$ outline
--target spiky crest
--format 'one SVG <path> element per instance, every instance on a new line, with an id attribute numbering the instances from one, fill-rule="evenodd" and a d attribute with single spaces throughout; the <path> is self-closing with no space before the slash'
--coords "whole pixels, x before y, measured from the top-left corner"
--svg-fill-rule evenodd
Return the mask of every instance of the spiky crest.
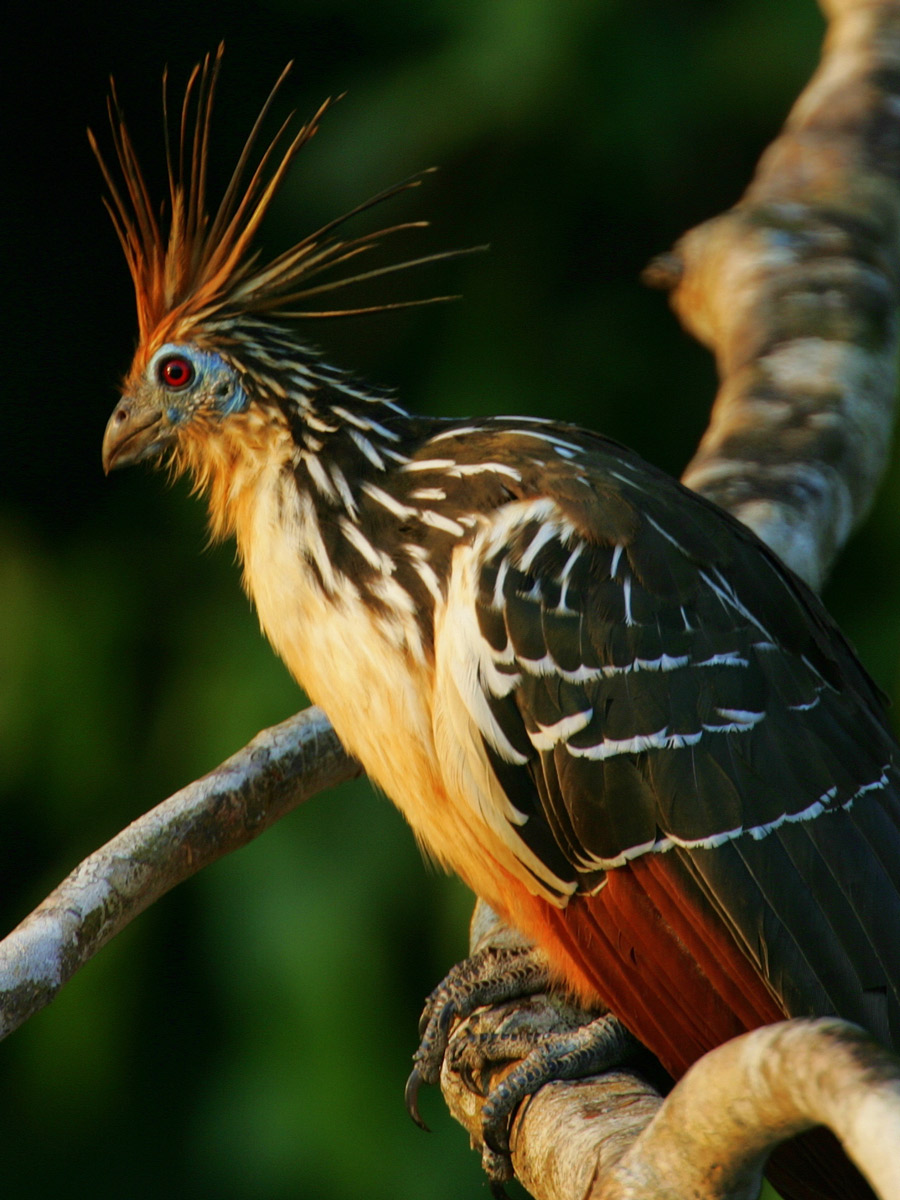
<path id="1" fill-rule="evenodd" d="M 249 133 L 224 194 L 213 216 L 208 212 L 206 189 L 212 111 L 223 52 L 221 44 L 214 56 L 207 55 L 189 76 L 181 108 L 177 161 L 173 161 L 169 135 L 166 73 L 162 76 L 169 200 L 167 221 L 158 219 L 119 104 L 113 81 L 108 106 L 113 142 L 122 178 L 118 184 L 89 129 L 88 136 L 110 193 L 104 200 L 124 252 L 135 287 L 142 357 L 149 357 L 164 341 L 185 339 L 209 320 L 229 315 L 260 314 L 286 318 L 343 316 L 433 302 L 447 297 L 314 312 L 295 308 L 299 302 L 385 273 L 446 258 L 466 251 L 436 253 L 310 286 L 311 279 L 375 247 L 387 235 L 428 225 L 425 221 L 402 222 L 353 239 L 340 239 L 332 234 L 349 219 L 421 182 L 421 174 L 405 179 L 326 224 L 262 266 L 251 244 L 280 184 L 297 153 L 317 132 L 320 120 L 332 101 L 326 100 L 311 119 L 290 137 L 291 113 L 262 151 L 255 157 L 263 123 L 292 65 L 288 63 L 273 87 Z"/>

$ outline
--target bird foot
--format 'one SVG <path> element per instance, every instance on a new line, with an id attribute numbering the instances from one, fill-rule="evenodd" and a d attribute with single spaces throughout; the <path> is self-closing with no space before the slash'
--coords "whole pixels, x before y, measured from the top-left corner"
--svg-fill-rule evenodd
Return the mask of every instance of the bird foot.
<path id="1" fill-rule="evenodd" d="M 418 1110 L 417 1099 L 421 1084 L 438 1084 L 453 1022 L 470 1016 L 478 1007 L 498 1004 L 536 994 L 550 987 L 550 974 L 546 958 L 532 946 L 511 948 L 488 947 L 457 964 L 427 998 L 419 1023 L 420 1043 L 413 1057 L 414 1066 L 406 1087 L 406 1106 L 413 1120 L 424 1129 L 428 1128 Z"/>
<path id="2" fill-rule="evenodd" d="M 588 1077 L 620 1065 L 640 1051 L 639 1045 L 614 1016 L 583 1009 L 549 991 L 552 982 L 545 958 L 534 948 L 482 950 L 452 970 L 427 1001 L 419 1027 L 422 1036 L 406 1091 L 407 1108 L 415 1121 L 426 1129 L 416 1103 L 421 1083 L 438 1083 L 443 1068 L 458 1075 L 468 1090 L 486 1099 L 482 1108 L 482 1163 L 496 1196 L 502 1195 L 502 1183 L 513 1176 L 510 1152 L 510 1133 L 519 1104 L 549 1082 Z M 457 1020 L 466 1020 L 460 1030 L 453 1027 Z M 499 1070 L 506 1073 L 494 1083 Z"/>

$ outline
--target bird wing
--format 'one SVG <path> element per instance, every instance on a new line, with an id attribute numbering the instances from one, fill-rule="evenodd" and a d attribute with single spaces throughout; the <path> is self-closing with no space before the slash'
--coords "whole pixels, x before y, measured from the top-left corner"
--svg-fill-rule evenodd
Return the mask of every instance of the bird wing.
<path id="1" fill-rule="evenodd" d="M 785 1015 L 835 1011 L 900 1045 L 900 810 L 896 748 L 875 689 L 817 599 L 744 526 L 640 461 L 590 434 L 543 430 L 550 451 L 454 553 L 447 605 L 437 625 L 435 649 L 440 678 L 478 729 L 478 752 L 501 789 L 475 789 L 467 798 L 499 829 L 525 869 L 532 890 L 565 909 L 568 926 L 618 924 L 646 968 L 613 997 L 620 1010 L 646 982 L 661 923 L 681 956 L 710 959 L 706 974 L 717 970 L 707 949 L 724 941 L 734 947 Z M 501 461 L 500 438 L 489 457 Z"/>

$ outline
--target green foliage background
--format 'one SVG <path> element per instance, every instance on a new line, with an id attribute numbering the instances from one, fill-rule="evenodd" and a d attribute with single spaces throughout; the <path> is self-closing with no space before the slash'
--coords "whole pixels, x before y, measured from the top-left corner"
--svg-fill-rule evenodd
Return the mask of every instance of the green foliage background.
<path id="1" fill-rule="evenodd" d="M 384 280 L 369 301 L 459 290 L 461 303 L 366 319 L 309 325 L 331 360 L 396 389 L 408 406 L 437 413 L 510 412 L 550 414 L 598 427 L 678 474 L 703 428 L 715 381 L 709 357 L 681 334 L 663 299 L 638 285 L 639 269 L 686 228 L 733 202 L 816 61 L 822 21 L 811 0 L 262 0 L 232 6 L 192 0 L 58 6 L 40 0 L 21 9 L 25 33 L 6 40 L 4 401 L 0 453 L 0 915 L 10 928 L 84 855 L 157 801 L 299 706 L 302 699 L 259 635 L 228 546 L 206 551 L 203 507 L 147 470 L 102 479 L 99 441 L 135 339 L 130 284 L 105 213 L 83 126 L 105 133 L 106 75 L 115 74 L 134 137 L 158 185 L 162 142 L 158 83 L 164 62 L 179 88 L 191 64 L 224 37 L 227 48 L 215 145 L 220 180 L 230 168 L 249 123 L 286 58 L 296 63 L 282 104 L 310 114 L 324 95 L 346 92 L 286 185 L 264 240 L 275 249 L 398 178 L 434 163 L 442 170 L 390 213 L 433 219 L 410 252 L 490 242 L 491 251 L 415 276 Z M 422 996 L 464 950 L 470 897 L 425 866 L 394 809 L 362 783 L 316 799 L 254 844 L 163 899 L 91 963 L 51 1006 L 0 1048 L 0 1175 L 6 1196 L 350 1200 L 443 1200 L 481 1193 L 478 1163 L 435 1097 L 423 1102 L 437 1134 L 427 1139 L 408 1122 L 401 1101 Z M 895 471 L 870 522 L 843 559 L 828 599 L 884 688 L 897 691 L 900 484 Z"/>

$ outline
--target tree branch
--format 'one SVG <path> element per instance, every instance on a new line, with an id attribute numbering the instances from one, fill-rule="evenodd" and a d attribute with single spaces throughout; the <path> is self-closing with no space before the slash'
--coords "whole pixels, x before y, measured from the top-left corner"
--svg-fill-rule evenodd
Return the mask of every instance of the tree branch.
<path id="1" fill-rule="evenodd" d="M 822 6 L 830 20 L 821 65 L 793 108 L 780 135 L 763 155 L 752 183 L 737 206 L 684 235 L 667 261 L 678 264 L 671 301 L 685 327 L 714 352 L 721 380 L 708 429 L 682 480 L 748 524 L 806 581 L 818 588 L 841 547 L 872 501 L 889 453 L 895 404 L 900 270 L 900 118 L 897 69 L 900 64 L 900 7 L 895 1 L 825 0 Z"/>
<path id="2" fill-rule="evenodd" d="M 151 903 L 204 867 L 247 844 L 290 811 L 320 791 L 361 774 L 361 767 L 345 753 L 322 710 L 312 707 L 263 732 L 209 774 L 193 782 L 139 818 L 85 860 L 0 943 L 0 1037 L 6 1036 L 47 1004 L 80 967 Z"/>
<path id="3" fill-rule="evenodd" d="M 598 1186 L 586 1195 L 592 1200 L 681 1200 L 686 1196 L 702 1200 L 756 1200 L 769 1153 L 783 1140 L 820 1124 L 830 1126 L 883 1200 L 900 1195 L 900 1062 L 857 1026 L 833 1019 L 789 1021 L 764 1027 L 722 1045 L 699 1060 L 675 1088 L 651 1122 Z"/>
<path id="4" fill-rule="evenodd" d="M 900 1196 L 900 1062 L 857 1027 L 837 1020 L 794 1021 L 761 1028 L 717 1048 L 698 1061 L 661 1105 L 629 1072 L 613 1072 L 605 1078 L 599 1105 L 594 1081 L 548 1085 L 521 1111 L 515 1137 L 528 1148 L 517 1152 L 517 1172 L 527 1190 L 548 1200 L 685 1200 L 757 1200 L 768 1153 L 787 1137 L 823 1123 L 832 1127 L 882 1200 Z"/>

